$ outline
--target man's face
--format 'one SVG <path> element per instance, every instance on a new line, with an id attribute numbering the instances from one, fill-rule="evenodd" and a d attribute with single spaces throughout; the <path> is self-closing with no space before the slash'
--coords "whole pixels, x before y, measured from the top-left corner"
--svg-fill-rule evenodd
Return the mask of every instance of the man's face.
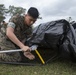
<path id="1" fill-rule="evenodd" d="M 35 23 L 36 19 L 35 19 L 28 14 L 26 14 L 25 17 L 25 25 L 26 23 L 29 27 L 30 26 Z"/>

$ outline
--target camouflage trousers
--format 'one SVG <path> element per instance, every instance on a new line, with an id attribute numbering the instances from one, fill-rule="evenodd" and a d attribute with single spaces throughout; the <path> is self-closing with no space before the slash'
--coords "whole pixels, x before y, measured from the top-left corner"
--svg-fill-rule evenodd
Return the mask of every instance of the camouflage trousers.
<path id="1" fill-rule="evenodd" d="M 10 53 L 0 53 L 0 61 L 11 62 L 16 62 L 21 61 L 21 56 L 19 52 L 14 52 Z M 0 50 L 9 50 L 13 49 L 11 50 L 16 49 L 15 45 L 10 41 L 6 40 L 5 37 L 1 36 L 3 37 L 0 36 L 0 47 L 1 49 Z"/>

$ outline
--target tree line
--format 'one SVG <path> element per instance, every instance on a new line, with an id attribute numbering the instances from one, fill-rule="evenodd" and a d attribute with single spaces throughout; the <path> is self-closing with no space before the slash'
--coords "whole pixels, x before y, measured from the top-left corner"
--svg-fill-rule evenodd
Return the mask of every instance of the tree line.
<path id="1" fill-rule="evenodd" d="M 6 17 L 7 16 L 13 16 L 17 14 L 21 15 L 19 14 L 25 14 L 26 10 L 26 9 L 22 7 L 18 7 L 12 6 L 10 5 L 8 9 L 6 8 L 4 4 L 0 4 L 0 24 Z"/>

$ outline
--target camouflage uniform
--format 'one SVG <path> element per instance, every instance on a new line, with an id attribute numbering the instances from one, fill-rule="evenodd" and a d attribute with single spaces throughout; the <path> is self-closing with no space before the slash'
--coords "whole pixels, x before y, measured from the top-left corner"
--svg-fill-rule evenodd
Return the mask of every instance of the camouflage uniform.
<path id="1" fill-rule="evenodd" d="M 14 28 L 14 33 L 21 42 L 23 39 L 25 39 L 29 38 L 31 33 L 32 33 L 32 27 L 30 27 L 26 25 L 25 26 L 24 20 L 24 16 L 18 16 L 20 15 L 16 16 L 15 16 L 10 19 L 8 24 L 7 27 L 11 26 L 12 27 Z M 17 46 L 8 38 L 7 37 L 5 34 L 6 33 L 1 32 L 0 37 L 0 44 L 1 50 L 6 50 L 17 49 Z M 0 60 L 3 61 L 13 61 L 13 62 L 17 61 L 21 61 L 21 57 L 19 52 L 14 52 L 12 53 L 4 53 L 0 54 Z"/>

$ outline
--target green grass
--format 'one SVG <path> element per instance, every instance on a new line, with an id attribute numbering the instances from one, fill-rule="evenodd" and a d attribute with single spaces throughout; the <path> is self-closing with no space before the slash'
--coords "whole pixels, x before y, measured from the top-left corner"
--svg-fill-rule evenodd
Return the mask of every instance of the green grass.
<path id="1" fill-rule="evenodd" d="M 58 61 L 54 61 L 42 66 L 29 66 L 15 65 L 1 64 L 0 65 L 0 75 L 76 75 L 76 64 L 68 61 L 60 61 L 56 60 Z"/>
<path id="2" fill-rule="evenodd" d="M 4 64 L 0 64 L 0 75 L 76 75 L 76 63 L 73 63 L 69 61 L 61 59 L 55 59 L 57 60 L 53 60 L 51 63 L 51 60 L 48 64 L 41 66 L 32 66 L 18 65 L 12 65 Z M 46 59 L 44 58 L 47 58 L 47 60 L 49 56 L 52 57 L 53 55 L 52 56 L 53 53 L 49 51 L 50 52 L 46 53 L 47 51 L 48 50 L 41 52 L 40 53 L 44 59 L 45 61 Z M 36 62 L 33 61 L 31 61 L 29 62 L 36 63 L 34 62 L 38 63 L 37 62 L 37 60 L 40 64 L 42 62 L 38 59 L 37 58 L 38 58 L 36 54 L 35 57 L 36 55 L 36 60 L 35 61 Z M 45 50 L 44 48 L 43 50 Z"/>

